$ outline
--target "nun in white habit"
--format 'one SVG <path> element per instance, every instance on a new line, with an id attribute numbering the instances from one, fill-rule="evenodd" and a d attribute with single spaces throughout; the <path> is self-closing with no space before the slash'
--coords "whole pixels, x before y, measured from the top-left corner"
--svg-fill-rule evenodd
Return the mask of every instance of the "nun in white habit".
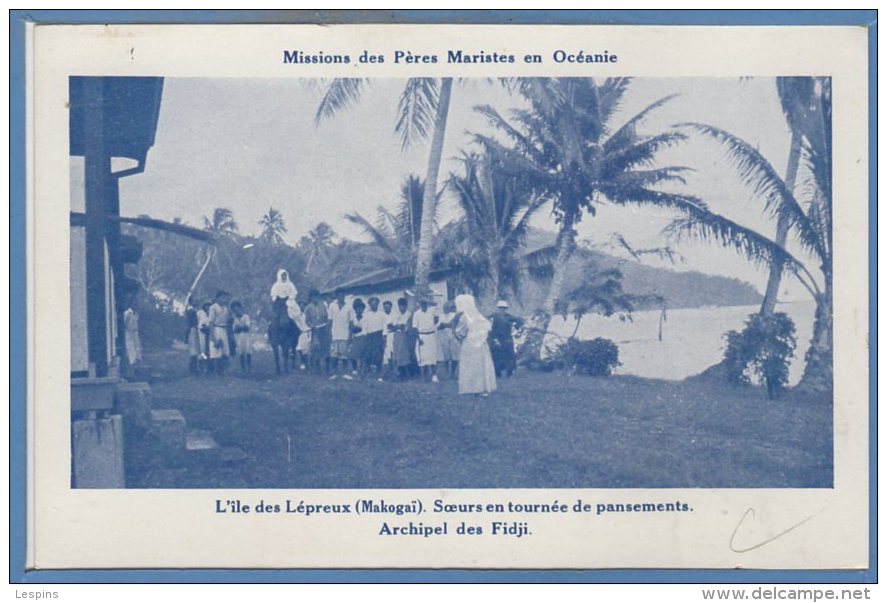
<path id="1" fill-rule="evenodd" d="M 461 341 L 459 364 L 459 377 L 458 390 L 460 394 L 477 394 L 486 396 L 496 389 L 495 371 L 488 341 L 488 337 L 492 323 L 477 310 L 474 297 L 464 293 L 455 298 L 456 309 L 460 316 L 455 331 L 456 338 Z"/>
<path id="2" fill-rule="evenodd" d="M 289 279 L 288 273 L 284 268 L 277 271 L 277 279 L 271 289 L 270 294 L 272 302 L 279 298 L 295 300 L 297 296 L 297 290 L 295 286 Z"/>

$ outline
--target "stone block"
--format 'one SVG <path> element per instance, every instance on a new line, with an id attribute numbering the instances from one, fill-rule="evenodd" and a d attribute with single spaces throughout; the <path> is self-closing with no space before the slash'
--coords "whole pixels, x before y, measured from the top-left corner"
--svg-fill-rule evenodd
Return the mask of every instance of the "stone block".
<path id="1" fill-rule="evenodd" d="M 145 431 L 151 427 L 151 409 L 152 401 L 150 385 L 141 381 L 135 383 L 123 383 L 118 386 L 115 395 L 115 410 L 122 416 L 127 428 L 132 427 Z"/>
<path id="2" fill-rule="evenodd" d="M 186 437 L 186 450 L 192 451 L 213 450 L 217 449 L 220 447 L 210 432 L 205 430 L 194 429 L 192 430 L 188 430 Z"/>
<path id="3" fill-rule="evenodd" d="M 123 453 L 124 444 L 122 416 L 112 415 L 107 418 L 75 420 L 72 425 L 72 457 L 73 469 L 72 474 L 73 488 L 125 488 Z"/>
<path id="4" fill-rule="evenodd" d="M 151 411 L 150 415 L 151 419 L 151 427 L 150 432 L 156 440 L 158 444 L 166 448 L 177 449 L 183 449 L 186 441 L 186 424 L 184 416 L 177 409 L 156 409 Z"/>

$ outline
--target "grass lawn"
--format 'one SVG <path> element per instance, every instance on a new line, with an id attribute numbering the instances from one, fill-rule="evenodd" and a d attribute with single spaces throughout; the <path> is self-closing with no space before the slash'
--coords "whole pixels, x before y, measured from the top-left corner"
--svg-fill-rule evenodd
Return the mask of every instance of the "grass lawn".
<path id="1" fill-rule="evenodd" d="M 458 395 L 455 382 L 437 384 L 331 380 L 304 372 L 275 377 L 269 353 L 253 356 L 254 374 L 243 378 L 233 364 L 227 377 L 187 377 L 187 357 L 179 351 L 148 355 L 155 408 L 177 408 L 185 416 L 189 429 L 209 429 L 221 446 L 241 448 L 245 457 L 233 461 L 213 451 L 144 455 L 126 462 L 129 487 L 154 488 L 617 488 L 701 487 L 710 488 L 832 487 L 832 407 L 830 399 L 806 399 L 790 393 L 784 400 L 771 401 L 758 389 L 736 389 L 704 383 L 660 381 L 629 377 L 593 378 L 521 371 L 513 378 L 500 380 L 498 391 L 488 399 Z"/>

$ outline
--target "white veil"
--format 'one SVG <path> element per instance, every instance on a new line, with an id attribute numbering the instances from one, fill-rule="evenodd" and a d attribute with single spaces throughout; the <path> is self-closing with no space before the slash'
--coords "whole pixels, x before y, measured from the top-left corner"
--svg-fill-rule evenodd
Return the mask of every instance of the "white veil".
<path id="1" fill-rule="evenodd" d="M 492 326 L 491 322 L 478 311 L 474 297 L 469 294 L 462 294 L 455 297 L 455 303 L 457 312 L 461 313 L 466 322 L 469 331 L 467 339 L 479 342 L 485 341 Z"/>
<path id="2" fill-rule="evenodd" d="M 277 273 L 277 279 L 271 289 L 270 294 L 272 301 L 278 298 L 285 298 L 295 300 L 297 296 L 297 289 L 290 279 L 286 270 L 281 268 Z M 283 275 L 287 275 L 287 280 L 283 281 Z"/>

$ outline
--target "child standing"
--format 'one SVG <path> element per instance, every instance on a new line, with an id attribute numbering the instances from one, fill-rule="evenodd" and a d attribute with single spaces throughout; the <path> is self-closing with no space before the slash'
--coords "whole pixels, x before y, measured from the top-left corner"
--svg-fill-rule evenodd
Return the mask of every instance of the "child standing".
<path id="1" fill-rule="evenodd" d="M 238 301 L 233 301 L 230 306 L 234 316 L 233 327 L 234 337 L 236 341 L 236 347 L 239 352 L 241 371 L 245 373 L 251 372 L 251 353 L 252 347 L 251 332 L 251 322 L 250 318 L 243 310 L 242 304 Z"/>

